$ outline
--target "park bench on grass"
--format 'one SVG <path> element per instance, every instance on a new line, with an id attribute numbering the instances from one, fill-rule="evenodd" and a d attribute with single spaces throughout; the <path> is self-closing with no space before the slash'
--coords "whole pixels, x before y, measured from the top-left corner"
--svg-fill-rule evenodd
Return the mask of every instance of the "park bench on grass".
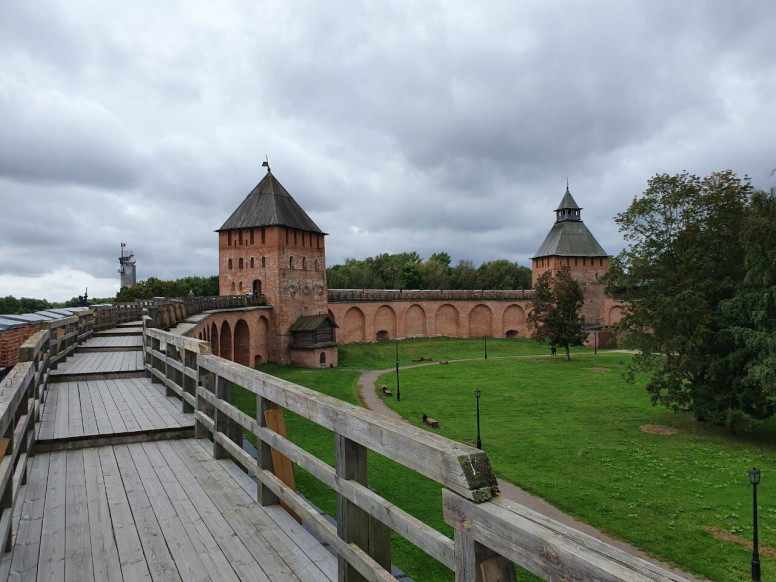
<path id="1" fill-rule="evenodd" d="M 414 362 L 416 362 L 433 361 L 433 358 L 431 357 L 421 357 L 411 360 Z"/>
<path id="2" fill-rule="evenodd" d="M 444 365 L 448 364 L 449 362 L 446 360 L 442 361 L 440 361 L 439 364 Z"/>
<path id="3" fill-rule="evenodd" d="M 391 396 L 392 395 L 392 391 L 384 384 L 381 388 L 382 392 L 387 396 Z"/>
<path id="4" fill-rule="evenodd" d="M 439 424 L 437 420 L 434 419 L 429 417 L 425 414 L 423 414 L 422 419 L 423 423 L 424 423 L 434 428 L 439 428 Z"/>

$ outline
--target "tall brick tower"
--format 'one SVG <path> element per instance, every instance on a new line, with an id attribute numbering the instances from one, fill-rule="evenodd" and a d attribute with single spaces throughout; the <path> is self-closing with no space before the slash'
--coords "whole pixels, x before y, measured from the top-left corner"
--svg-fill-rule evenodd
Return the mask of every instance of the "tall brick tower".
<path id="1" fill-rule="evenodd" d="M 538 278 L 546 271 L 556 272 L 563 266 L 569 266 L 573 278 L 579 282 L 585 294 L 585 303 L 581 311 L 587 325 L 600 325 L 604 323 L 605 298 L 605 284 L 599 283 L 599 277 L 609 269 L 609 256 L 582 221 L 580 208 L 572 197 L 567 185 L 565 193 L 556 212 L 556 221 L 532 260 L 532 280 L 534 287 Z"/>
<path id="2" fill-rule="evenodd" d="M 328 318 L 324 234 L 274 176 L 268 166 L 267 173 L 217 232 L 219 233 L 219 294 L 224 295 L 245 294 L 264 295 L 268 304 L 273 307 L 269 355 L 269 360 L 285 363 L 291 362 L 292 333 L 290 328 L 303 317 L 308 327 L 324 317 Z"/>

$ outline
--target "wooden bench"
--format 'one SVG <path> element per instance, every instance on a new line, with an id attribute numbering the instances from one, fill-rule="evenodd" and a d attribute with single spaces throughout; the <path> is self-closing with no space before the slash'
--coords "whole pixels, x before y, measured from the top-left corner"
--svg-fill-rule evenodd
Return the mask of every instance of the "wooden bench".
<path id="1" fill-rule="evenodd" d="M 381 388 L 382 392 L 387 396 L 391 396 L 392 395 L 392 391 L 384 384 Z"/>
<path id="2" fill-rule="evenodd" d="M 434 419 L 429 417 L 425 414 L 423 414 L 422 419 L 423 423 L 424 423 L 434 428 L 439 428 L 439 422 Z"/>
<path id="3" fill-rule="evenodd" d="M 440 361 L 439 364 L 445 365 L 449 363 L 450 362 L 446 360 L 444 361 Z"/>
<path id="4" fill-rule="evenodd" d="M 418 358 L 414 358 L 412 361 L 416 363 L 420 362 L 429 361 L 433 361 L 433 358 L 431 357 L 420 357 Z"/>

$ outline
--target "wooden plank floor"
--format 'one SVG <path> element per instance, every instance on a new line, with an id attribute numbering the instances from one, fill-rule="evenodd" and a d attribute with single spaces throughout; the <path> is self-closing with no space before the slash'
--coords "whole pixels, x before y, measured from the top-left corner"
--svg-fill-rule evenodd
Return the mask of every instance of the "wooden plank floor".
<path id="1" fill-rule="evenodd" d="M 134 326 L 121 326 L 118 327 L 102 330 L 94 333 L 93 335 L 98 337 L 101 336 L 124 335 L 142 335 L 142 326 L 138 327 Z"/>
<path id="2" fill-rule="evenodd" d="M 32 467 L 14 523 L 14 548 L 0 560 L 0 580 L 184 580 L 331 581 L 336 579 L 336 559 L 278 506 L 261 508 L 250 491 L 251 483 L 230 461 L 216 461 L 205 447 L 209 442 L 185 439 L 109 446 L 38 454 L 31 459 Z"/>
<path id="3" fill-rule="evenodd" d="M 127 372 L 142 372 L 144 368 L 142 351 L 105 351 L 103 352 L 92 352 L 76 353 L 58 366 L 56 370 L 50 371 L 50 376 L 54 382 L 58 376 L 89 374 L 95 375 L 108 373 Z"/>
<path id="4" fill-rule="evenodd" d="M 117 348 L 122 348 L 129 349 L 142 347 L 143 337 L 136 335 L 112 335 L 108 336 L 99 336 L 93 337 L 78 346 L 78 350 L 84 349 Z"/>
<path id="5" fill-rule="evenodd" d="M 42 413 L 37 435 L 38 442 L 55 441 L 97 436 L 119 436 L 124 433 L 163 431 L 194 426 L 193 413 L 183 413 L 180 399 L 165 396 L 163 385 L 153 383 L 147 378 L 119 378 L 117 379 L 94 380 L 54 383 L 50 384 Z"/>

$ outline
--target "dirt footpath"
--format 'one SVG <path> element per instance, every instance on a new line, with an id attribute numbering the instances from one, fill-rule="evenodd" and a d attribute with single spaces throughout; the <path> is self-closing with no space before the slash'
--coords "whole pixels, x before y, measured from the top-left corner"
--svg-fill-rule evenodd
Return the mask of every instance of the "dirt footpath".
<path id="1" fill-rule="evenodd" d="M 595 528 L 577 520 L 571 516 L 562 512 L 542 499 L 526 492 L 513 484 L 499 479 L 498 484 L 502 497 L 514 501 L 548 517 L 627 552 L 680 575 L 692 582 L 698 582 L 702 580 L 655 559 L 627 543 L 610 537 Z M 376 388 L 376 383 L 379 376 L 392 372 L 393 368 L 377 371 L 372 370 L 362 371 L 358 383 L 358 396 L 365 407 L 380 414 L 399 421 L 406 422 L 400 415 L 385 405 Z M 403 366 L 401 370 L 433 364 L 421 364 L 414 366 Z"/>

